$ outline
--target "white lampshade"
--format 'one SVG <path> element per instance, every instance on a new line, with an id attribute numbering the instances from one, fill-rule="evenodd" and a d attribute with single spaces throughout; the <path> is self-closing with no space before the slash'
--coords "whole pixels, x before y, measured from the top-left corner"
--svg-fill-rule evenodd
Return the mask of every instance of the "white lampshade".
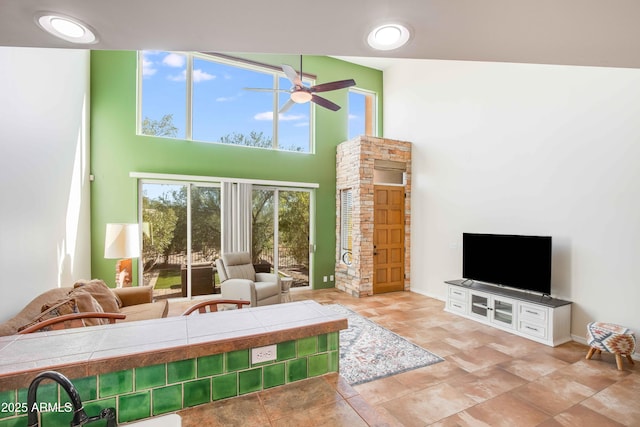
<path id="1" fill-rule="evenodd" d="M 109 259 L 132 258 L 136 258 L 140 256 L 140 249 L 138 224 L 110 223 L 106 225 L 105 251 L 104 257 Z"/>

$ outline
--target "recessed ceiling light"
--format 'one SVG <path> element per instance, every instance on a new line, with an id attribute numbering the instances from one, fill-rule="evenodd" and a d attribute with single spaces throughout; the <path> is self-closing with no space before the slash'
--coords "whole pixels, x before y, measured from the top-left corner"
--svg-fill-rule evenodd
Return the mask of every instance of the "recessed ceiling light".
<path id="1" fill-rule="evenodd" d="M 410 32 L 405 26 L 398 24 L 386 24 L 377 27 L 372 30 L 367 37 L 367 41 L 370 46 L 378 50 L 389 50 L 396 49 L 407 43 L 410 37 Z"/>
<path id="2" fill-rule="evenodd" d="M 43 12 L 36 15 L 36 22 L 42 29 L 57 37 L 70 42 L 84 44 L 88 44 L 97 42 L 97 37 L 91 28 L 86 24 L 74 18 L 56 13 Z"/>

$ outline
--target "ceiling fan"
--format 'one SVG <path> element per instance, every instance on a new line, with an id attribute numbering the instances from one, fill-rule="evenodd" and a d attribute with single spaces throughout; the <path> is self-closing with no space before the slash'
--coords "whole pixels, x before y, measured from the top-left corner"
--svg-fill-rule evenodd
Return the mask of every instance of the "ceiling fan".
<path id="1" fill-rule="evenodd" d="M 319 92 L 326 92 L 355 86 L 356 82 L 352 79 L 343 80 L 319 84 L 312 86 L 305 86 L 302 81 L 302 55 L 300 58 L 300 73 L 298 74 L 291 65 L 282 64 L 282 69 L 286 76 L 294 86 L 290 90 L 280 89 L 254 88 L 244 88 L 245 90 L 258 91 L 275 91 L 289 93 L 291 98 L 280 109 L 279 114 L 286 113 L 295 103 L 305 103 L 310 101 L 316 104 L 333 111 L 338 111 L 341 107 L 328 99 L 315 95 Z"/>

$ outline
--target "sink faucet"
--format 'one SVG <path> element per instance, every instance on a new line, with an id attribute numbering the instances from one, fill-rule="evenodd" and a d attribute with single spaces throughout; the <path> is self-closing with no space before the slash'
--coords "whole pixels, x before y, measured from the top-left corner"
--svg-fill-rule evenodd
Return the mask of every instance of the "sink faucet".
<path id="1" fill-rule="evenodd" d="M 60 373 L 53 371 L 45 371 L 38 374 L 29 385 L 27 397 L 28 423 L 28 427 L 39 427 L 38 417 L 38 413 L 36 405 L 36 395 L 37 389 L 41 381 L 48 379 L 55 381 L 63 388 L 70 398 L 74 411 L 73 418 L 69 427 L 78 427 L 94 421 L 105 419 L 107 427 L 117 427 L 115 416 L 115 409 L 109 408 L 101 410 L 99 415 L 92 417 L 88 417 L 84 409 L 78 392 L 69 379 Z"/>

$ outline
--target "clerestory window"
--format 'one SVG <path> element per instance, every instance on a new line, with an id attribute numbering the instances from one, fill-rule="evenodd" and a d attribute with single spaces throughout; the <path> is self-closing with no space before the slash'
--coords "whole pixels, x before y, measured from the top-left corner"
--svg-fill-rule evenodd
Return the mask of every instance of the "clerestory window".
<path id="1" fill-rule="evenodd" d="M 357 88 L 349 88 L 349 123 L 348 127 L 349 133 L 349 140 L 361 135 L 377 136 L 376 111 L 377 98 L 376 93 Z"/>
<path id="2" fill-rule="evenodd" d="M 279 91 L 290 89 L 291 84 L 280 68 L 253 63 L 224 56 L 189 52 L 141 51 L 138 58 L 139 64 L 138 79 L 139 83 L 138 134 L 214 143 L 221 143 L 307 153 L 313 152 L 313 103 L 297 104 L 281 115 L 276 112 L 289 100 L 288 94 Z M 304 78 L 303 83 L 310 85 L 315 84 L 313 79 Z M 244 88 L 268 89 L 264 91 L 251 91 Z"/>

